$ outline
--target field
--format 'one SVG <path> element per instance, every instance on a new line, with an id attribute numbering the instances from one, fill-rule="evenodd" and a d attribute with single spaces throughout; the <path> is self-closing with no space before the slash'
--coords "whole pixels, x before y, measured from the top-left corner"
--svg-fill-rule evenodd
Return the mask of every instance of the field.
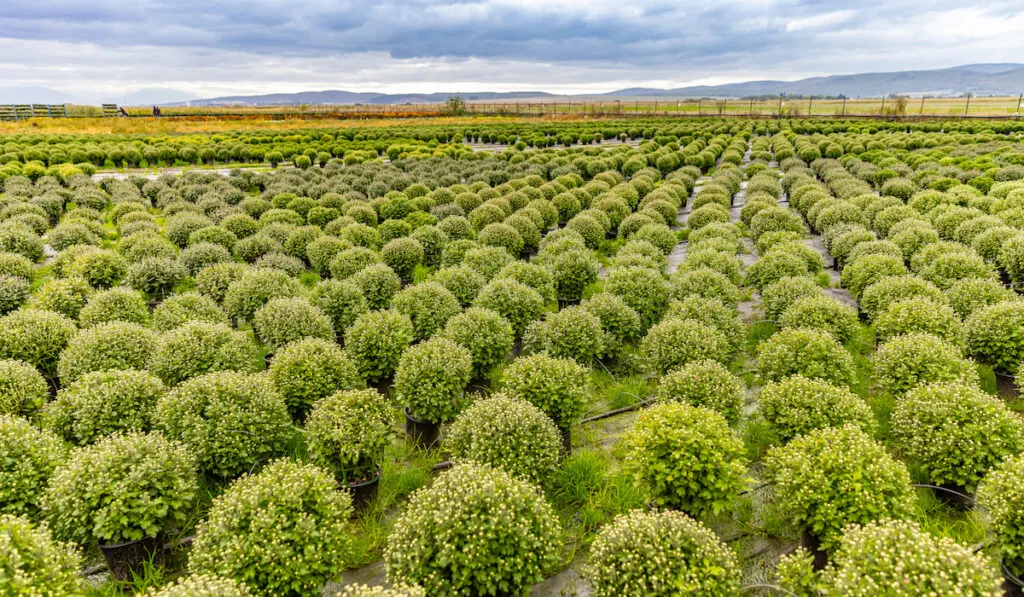
<path id="1" fill-rule="evenodd" d="M 0 594 L 111 595 L 579 596 L 686 595 L 1012 595 L 1024 564 L 1024 312 L 1024 124 L 1009 120 L 743 118 L 743 105 L 717 119 L 687 102 L 679 117 L 638 103 L 635 116 L 599 118 L 576 113 L 355 120 L 74 119 L 0 124 L 0 439 L 0 534 L 7 564 L 0 567 Z M 964 110 L 959 100 L 930 100 L 938 116 Z M 866 102 L 850 100 L 846 115 L 873 114 Z M 1016 107 L 980 99 L 978 109 L 996 113 Z"/>

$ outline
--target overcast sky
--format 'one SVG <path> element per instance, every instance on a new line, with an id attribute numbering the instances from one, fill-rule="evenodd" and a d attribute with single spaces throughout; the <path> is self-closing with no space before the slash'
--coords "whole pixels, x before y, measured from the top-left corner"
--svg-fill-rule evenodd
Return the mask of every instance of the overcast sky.
<path id="1" fill-rule="evenodd" d="M 1024 55 L 1024 0 L 968 2 L 945 0 L 653 0 L 413 0 L 395 1 L 303 0 L 284 2 L 261 0 L 4 0 L 0 12 L 0 87 L 48 87 L 88 100 L 150 88 L 172 88 L 196 97 L 328 89 L 393 92 L 542 90 L 558 93 L 595 93 L 633 86 L 670 87 L 761 79 L 793 79 L 819 75 L 945 67 L 980 62 L 1021 62 Z"/>

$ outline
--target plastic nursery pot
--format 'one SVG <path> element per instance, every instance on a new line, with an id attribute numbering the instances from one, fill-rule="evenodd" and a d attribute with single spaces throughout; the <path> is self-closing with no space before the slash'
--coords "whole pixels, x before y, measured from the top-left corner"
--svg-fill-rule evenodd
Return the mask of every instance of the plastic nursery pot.
<path id="1" fill-rule="evenodd" d="M 824 569 L 828 562 L 828 553 L 821 548 L 821 539 L 812 535 L 808 532 L 804 531 L 801 537 L 800 545 L 809 551 L 813 558 L 813 570 L 820 571 Z"/>
<path id="2" fill-rule="evenodd" d="M 995 372 L 997 391 L 1000 396 L 1005 399 L 1013 399 L 1019 397 L 1020 393 L 1017 383 L 1017 379 L 1015 375 Z"/>
<path id="3" fill-rule="evenodd" d="M 274 355 L 274 353 L 269 353 L 263 357 L 264 362 L 266 367 L 269 368 L 273 359 Z"/>
<path id="4" fill-rule="evenodd" d="M 141 576 L 144 572 L 144 563 L 151 560 L 158 565 L 161 561 L 163 556 L 163 547 L 162 540 L 156 536 L 143 539 L 114 544 L 99 544 L 98 546 L 107 564 L 111 577 L 119 581 L 130 581 L 135 576 Z"/>
<path id="5" fill-rule="evenodd" d="M 1024 579 L 1019 575 L 1014 573 L 1010 568 L 1006 561 L 1001 561 L 1001 569 L 1004 577 L 1003 588 L 1005 597 L 1024 597 Z"/>
<path id="6" fill-rule="evenodd" d="M 572 449 L 571 428 L 567 428 L 563 429 L 559 429 L 562 441 L 566 456 L 567 457 L 572 454 Z"/>
<path id="7" fill-rule="evenodd" d="M 352 499 L 352 504 L 355 511 L 358 511 L 364 508 L 374 500 L 378 493 L 379 483 L 382 476 L 382 467 L 378 464 L 375 468 L 375 472 L 372 478 L 352 482 L 336 477 L 339 489 L 342 489 L 351 493 Z"/>
<path id="8" fill-rule="evenodd" d="M 47 376 L 45 378 L 47 382 L 48 390 L 49 395 L 51 399 L 56 399 L 57 394 L 61 386 L 60 380 L 59 376 L 55 376 L 51 377 Z"/>
<path id="9" fill-rule="evenodd" d="M 558 300 L 558 306 L 559 310 L 578 305 L 581 303 L 581 299 L 568 299 L 559 297 Z"/>
<path id="10" fill-rule="evenodd" d="M 406 434 L 415 441 L 417 445 L 428 449 L 433 447 L 437 444 L 440 425 L 436 423 L 421 421 L 411 416 L 407 406 L 404 410 L 406 421 Z"/>
<path id="11" fill-rule="evenodd" d="M 344 334 L 342 333 L 337 333 L 336 335 L 335 333 L 335 338 L 336 344 L 340 347 L 344 347 Z"/>

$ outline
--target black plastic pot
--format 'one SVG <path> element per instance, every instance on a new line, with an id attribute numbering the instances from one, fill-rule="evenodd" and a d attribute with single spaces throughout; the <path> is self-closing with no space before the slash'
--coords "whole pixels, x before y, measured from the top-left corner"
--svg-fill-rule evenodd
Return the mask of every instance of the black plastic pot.
<path id="1" fill-rule="evenodd" d="M 406 420 L 406 434 L 415 441 L 417 445 L 429 449 L 433 447 L 437 444 L 440 424 L 422 421 L 416 419 L 410 415 L 408 408 L 404 408 Z"/>
<path id="2" fill-rule="evenodd" d="M 812 535 L 808 532 L 804 531 L 801 537 L 801 546 L 808 550 L 813 557 L 813 570 L 820 571 L 824 569 L 828 562 L 828 553 L 821 548 L 821 539 Z"/>
<path id="3" fill-rule="evenodd" d="M 263 357 L 264 362 L 267 368 L 269 368 L 273 359 L 274 355 L 274 353 L 269 353 Z"/>
<path id="4" fill-rule="evenodd" d="M 47 382 L 49 395 L 51 399 L 56 399 L 59 390 L 61 386 L 60 382 L 60 378 L 56 376 L 51 377 L 47 376 L 46 379 Z"/>
<path id="5" fill-rule="evenodd" d="M 99 544 L 99 548 L 107 564 L 111 577 L 120 581 L 130 581 L 135 576 L 140 576 L 144 574 L 144 563 L 151 560 L 156 564 L 160 564 L 163 558 L 163 542 L 158 538 L 145 538 L 145 539 L 114 544 Z"/>
<path id="6" fill-rule="evenodd" d="M 163 299 L 157 298 L 150 298 L 147 303 L 150 312 L 153 312 L 161 303 Z"/>
<path id="7" fill-rule="evenodd" d="M 337 333 L 339 334 L 335 334 L 335 338 L 336 344 L 340 347 L 344 347 L 344 334 L 342 333 Z"/>
<path id="8" fill-rule="evenodd" d="M 1024 597 L 1024 580 L 1019 576 L 1009 569 L 1007 564 L 1004 560 L 1001 564 L 1001 568 L 1004 578 L 1003 587 L 1005 597 Z"/>
<path id="9" fill-rule="evenodd" d="M 968 493 L 966 488 L 960 486 L 949 484 L 937 486 L 933 491 L 937 499 L 946 505 L 956 510 L 965 512 L 974 508 L 975 501 Z"/>
<path id="10" fill-rule="evenodd" d="M 533 252 L 528 248 L 524 248 L 520 250 L 519 259 L 524 260 L 528 260 Z"/>
<path id="11" fill-rule="evenodd" d="M 1020 393 L 1017 383 L 1017 379 L 1015 375 L 995 372 L 997 391 L 1000 396 L 1005 399 L 1013 399 L 1019 397 Z"/>
<path id="12" fill-rule="evenodd" d="M 373 478 L 363 481 L 355 483 L 349 483 L 341 479 L 337 479 L 338 487 L 350 492 L 352 496 L 352 502 L 354 510 L 358 511 L 364 508 L 376 498 L 382 473 L 381 465 L 376 465 L 376 472 Z"/>
<path id="13" fill-rule="evenodd" d="M 383 396 L 388 396 L 391 383 L 391 379 L 385 378 L 377 381 L 372 384 L 375 389 Z"/>
<path id="14" fill-rule="evenodd" d="M 558 298 L 558 306 L 559 310 L 574 306 L 579 305 L 582 299 L 570 299 Z"/>
<path id="15" fill-rule="evenodd" d="M 572 453 L 572 448 L 571 431 L 570 427 L 565 429 L 560 429 L 560 432 L 563 446 L 567 457 Z"/>

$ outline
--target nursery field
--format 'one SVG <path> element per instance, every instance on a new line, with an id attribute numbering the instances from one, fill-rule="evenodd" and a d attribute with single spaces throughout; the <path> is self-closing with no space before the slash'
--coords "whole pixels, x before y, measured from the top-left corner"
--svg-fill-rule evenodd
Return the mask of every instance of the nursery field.
<path id="1" fill-rule="evenodd" d="M 1020 595 L 1024 565 L 1024 248 L 1024 123 L 633 118 L 618 120 L 452 119 L 306 127 L 62 133 L 17 129 L 0 138 L 0 595 L 295 596 L 814 596 Z"/>

